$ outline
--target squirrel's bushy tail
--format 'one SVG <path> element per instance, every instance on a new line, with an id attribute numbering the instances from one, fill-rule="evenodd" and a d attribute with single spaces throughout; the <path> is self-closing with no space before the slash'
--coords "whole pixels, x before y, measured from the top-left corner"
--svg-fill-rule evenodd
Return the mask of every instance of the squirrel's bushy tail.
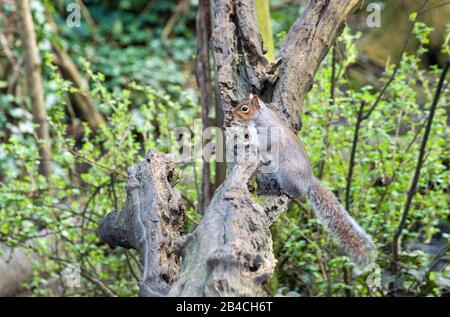
<path id="1" fill-rule="evenodd" d="M 348 256 L 356 263 L 362 265 L 366 265 L 374 260 L 374 253 L 375 249 L 371 239 L 355 221 L 340 203 L 332 192 L 327 189 L 317 180 L 308 188 L 308 195 L 312 203 L 316 215 L 327 228 L 330 233 L 338 242 Z"/>

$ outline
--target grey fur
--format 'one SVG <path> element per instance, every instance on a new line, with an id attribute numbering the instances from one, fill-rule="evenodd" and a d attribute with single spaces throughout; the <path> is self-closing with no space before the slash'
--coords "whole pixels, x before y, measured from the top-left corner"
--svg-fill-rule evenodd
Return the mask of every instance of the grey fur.
<path id="1" fill-rule="evenodd" d="M 366 265 L 372 261 L 374 248 L 370 238 L 348 213 L 331 191 L 325 188 L 314 176 L 310 162 L 304 146 L 297 137 L 278 117 L 276 113 L 260 101 L 261 108 L 248 123 L 248 127 L 256 127 L 258 131 L 262 128 L 276 128 L 278 132 L 278 137 L 270 140 L 271 152 L 265 151 L 266 145 L 260 135 L 251 141 L 257 143 L 260 152 L 264 152 L 262 161 L 271 161 L 271 165 L 278 164 L 274 176 L 282 193 L 292 198 L 300 196 L 308 196 L 311 200 L 316 215 L 327 228 L 330 233 L 337 241 L 349 257 L 356 263 Z"/>

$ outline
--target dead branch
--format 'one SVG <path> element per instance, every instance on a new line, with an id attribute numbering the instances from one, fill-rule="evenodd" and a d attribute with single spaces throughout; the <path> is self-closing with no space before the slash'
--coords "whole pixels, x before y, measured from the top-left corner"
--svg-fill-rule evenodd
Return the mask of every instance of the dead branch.
<path id="1" fill-rule="evenodd" d="M 172 187 L 179 181 L 181 176 L 174 164 L 166 157 L 156 152 L 151 150 L 139 165 L 128 170 L 127 197 L 124 207 L 120 212 L 112 212 L 104 219 L 99 229 L 99 236 L 101 241 L 113 247 L 135 248 L 140 254 L 144 269 L 143 275 L 140 284 L 140 296 L 165 296 L 178 275 L 180 263 L 179 258 L 173 253 L 172 242 L 179 238 L 184 218 L 184 209 L 180 192 Z"/>

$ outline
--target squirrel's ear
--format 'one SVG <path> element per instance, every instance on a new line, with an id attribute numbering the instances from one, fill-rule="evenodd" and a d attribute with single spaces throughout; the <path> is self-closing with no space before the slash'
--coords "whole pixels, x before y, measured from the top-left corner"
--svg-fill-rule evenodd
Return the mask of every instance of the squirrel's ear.
<path id="1" fill-rule="evenodd" d="M 251 99 L 251 103 L 257 111 L 258 110 L 260 109 L 260 104 L 258 96 L 254 95 Z"/>

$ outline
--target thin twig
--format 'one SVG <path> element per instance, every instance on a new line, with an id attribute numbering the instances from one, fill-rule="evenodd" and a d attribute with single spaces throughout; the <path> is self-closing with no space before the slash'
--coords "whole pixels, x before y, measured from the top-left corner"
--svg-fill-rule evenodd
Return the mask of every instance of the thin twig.
<path id="1" fill-rule="evenodd" d="M 115 174 L 120 175 L 126 178 L 127 178 L 127 175 L 126 175 L 122 172 L 112 169 L 111 169 L 96 162 L 86 157 L 85 157 L 76 151 L 72 149 L 67 146 L 64 146 L 68 152 L 69 152 L 76 157 L 82 160 L 90 165 L 97 167 L 106 172 L 109 174 Z"/>
<path id="2" fill-rule="evenodd" d="M 110 297 L 118 297 L 110 288 L 101 281 L 96 278 L 93 277 L 88 274 L 83 270 L 81 270 L 80 274 L 86 279 L 97 286 L 98 287 L 107 295 Z"/>
<path id="3" fill-rule="evenodd" d="M 346 186 L 345 203 L 345 207 L 349 212 L 351 196 L 350 191 L 351 190 L 352 178 L 355 164 L 355 160 L 359 135 L 361 124 L 364 119 L 363 114 L 365 103 L 361 102 L 358 113 L 354 134 L 351 151 L 351 155 L 350 160 Z"/>

